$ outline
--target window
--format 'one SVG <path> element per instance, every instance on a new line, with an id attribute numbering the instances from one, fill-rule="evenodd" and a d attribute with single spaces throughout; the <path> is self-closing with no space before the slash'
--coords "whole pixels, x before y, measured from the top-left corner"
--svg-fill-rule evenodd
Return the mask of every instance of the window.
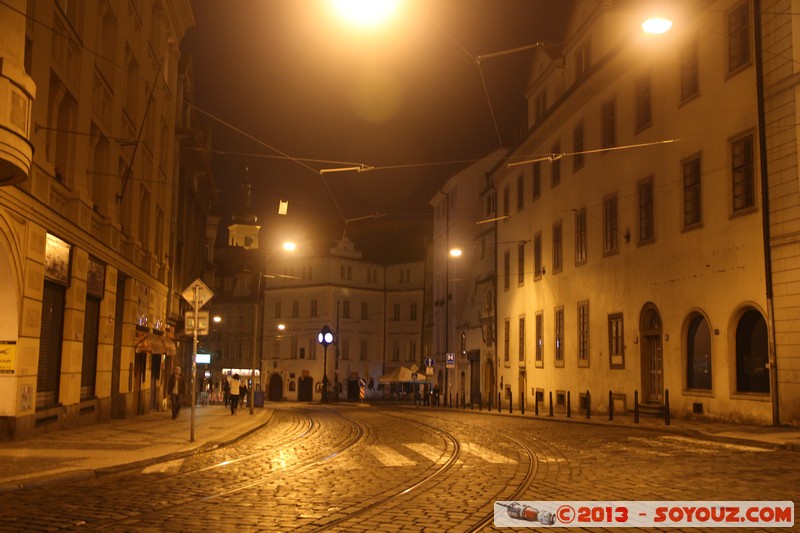
<path id="1" fill-rule="evenodd" d="M 728 15 L 728 73 L 731 74 L 750 63 L 750 9 L 749 0 L 734 8 Z"/>
<path id="2" fill-rule="evenodd" d="M 768 363 L 768 343 L 766 322 L 760 313 L 753 309 L 748 309 L 739 320 L 736 329 L 736 392 L 769 393 L 770 389 Z"/>
<path id="3" fill-rule="evenodd" d="M 573 172 L 577 171 L 583 167 L 585 162 L 583 153 L 584 149 L 584 124 L 582 120 L 573 127 Z"/>
<path id="4" fill-rule="evenodd" d="M 504 290 L 508 290 L 510 286 L 510 253 L 507 249 L 504 253 Z"/>
<path id="5" fill-rule="evenodd" d="M 586 209 L 584 208 L 575 212 L 575 261 L 576 265 L 585 264 L 587 260 L 587 238 L 586 215 Z"/>
<path id="6" fill-rule="evenodd" d="M 351 318 L 350 311 L 350 300 L 346 300 L 342 302 L 342 317 L 347 319 Z"/>
<path id="7" fill-rule="evenodd" d="M 525 317 L 519 317 L 519 360 L 522 365 L 525 361 Z"/>
<path id="8" fill-rule="evenodd" d="M 509 363 L 510 339 L 510 323 L 509 319 L 505 319 L 504 322 L 504 361 Z"/>
<path id="9" fill-rule="evenodd" d="M 533 253 L 534 265 L 534 279 L 541 279 L 542 275 L 544 274 L 542 262 L 542 242 L 541 233 L 537 233 L 534 237 L 534 249 Z"/>
<path id="10" fill-rule="evenodd" d="M 575 78 L 577 82 L 583 79 L 587 72 L 590 66 L 590 43 L 587 39 L 577 50 L 575 54 Z"/>
<path id="11" fill-rule="evenodd" d="M 365 361 L 363 360 L 367 360 L 368 352 L 368 340 L 363 338 L 360 342 L 360 360 Z"/>
<path id="12" fill-rule="evenodd" d="M 683 162 L 683 195 L 684 217 L 683 216 L 684 229 L 701 224 L 702 219 L 701 208 L 701 159 L 699 155 L 695 157 Z"/>
<path id="13" fill-rule="evenodd" d="M 417 303 L 411 303 L 410 305 L 409 320 L 413 320 L 412 321 L 417 319 Z"/>
<path id="14" fill-rule="evenodd" d="M 524 207 L 524 172 L 517 176 L 517 209 L 521 211 Z"/>
<path id="15" fill-rule="evenodd" d="M 601 144 L 603 148 L 608 148 L 616 146 L 616 116 L 615 99 L 611 98 L 602 104 L 601 111 L 601 115 L 602 135 Z"/>
<path id="16" fill-rule="evenodd" d="M 618 242 L 617 196 L 612 196 L 605 199 L 603 204 L 604 220 L 604 255 L 610 255 L 618 252 Z"/>
<path id="17" fill-rule="evenodd" d="M 339 355 L 342 360 L 348 360 L 350 355 L 350 343 L 348 338 L 344 338 L 339 341 L 340 352 Z"/>
<path id="18" fill-rule="evenodd" d="M 417 356 L 416 351 L 416 340 L 407 340 L 407 348 L 406 361 L 415 361 Z"/>
<path id="19" fill-rule="evenodd" d="M 712 390 L 712 382 L 711 337 L 708 323 L 703 315 L 696 313 L 690 319 L 686 341 L 687 371 L 687 378 L 686 385 L 688 389 Z"/>
<path id="20" fill-rule="evenodd" d="M 540 197 L 541 193 L 541 161 L 537 161 L 532 164 L 533 180 L 532 187 L 533 201 Z"/>
<path id="21" fill-rule="evenodd" d="M 399 321 L 400 319 L 400 304 L 396 302 L 393 306 L 393 320 L 395 321 Z"/>
<path id="22" fill-rule="evenodd" d="M 733 210 L 736 212 L 755 207 L 755 190 L 754 177 L 753 134 L 744 137 L 733 142 L 731 146 L 732 152 L 732 174 Z"/>
<path id="23" fill-rule="evenodd" d="M 366 302 L 361 302 L 361 319 L 365 320 L 368 319 L 368 303 Z"/>
<path id="24" fill-rule="evenodd" d="M 543 365 L 543 312 L 540 311 L 536 313 L 535 320 L 535 362 L 537 367 L 542 367 Z"/>
<path id="25" fill-rule="evenodd" d="M 293 302 L 292 300 L 292 307 L 291 318 L 295 318 L 299 317 L 299 302 L 298 300 L 294 300 Z"/>
<path id="26" fill-rule="evenodd" d="M 577 333 L 578 355 L 578 367 L 589 367 L 589 301 L 582 301 L 577 304 L 578 329 Z"/>
<path id="27" fill-rule="evenodd" d="M 557 367 L 564 367 L 564 311 L 563 307 L 557 307 L 554 312 L 554 341 L 555 339 L 554 364 Z"/>
<path id="28" fill-rule="evenodd" d="M 685 102 L 699 94 L 699 76 L 698 59 L 697 44 L 696 40 L 692 40 L 681 48 L 680 66 L 681 92 L 681 102 Z"/>
<path id="29" fill-rule="evenodd" d="M 317 309 L 317 300 L 313 298 L 310 302 L 310 308 L 309 313 L 310 317 L 317 317 L 318 310 Z"/>
<path id="30" fill-rule="evenodd" d="M 400 349 L 399 342 L 396 340 L 393 341 L 392 350 L 392 361 L 399 361 L 400 359 Z"/>
<path id="31" fill-rule="evenodd" d="M 274 318 L 281 318 L 281 302 L 279 301 L 275 301 L 274 306 Z"/>
<path id="32" fill-rule="evenodd" d="M 623 314 L 613 314 L 608 316 L 609 359 L 610 363 L 610 368 L 615 369 L 624 369 L 624 343 Z"/>
<path id="33" fill-rule="evenodd" d="M 534 101 L 534 111 L 535 115 L 534 118 L 534 122 L 538 124 L 542 120 L 545 115 L 547 111 L 547 99 L 546 90 L 543 90 L 535 96 Z"/>
<path id="34" fill-rule="evenodd" d="M 654 214 L 653 181 L 651 177 L 638 184 L 639 223 L 639 244 L 651 242 L 654 240 Z"/>
<path id="35" fill-rule="evenodd" d="M 561 272 L 563 268 L 563 251 L 562 224 L 560 220 L 553 227 L 553 241 L 552 246 L 553 258 L 553 273 Z"/>
<path id="36" fill-rule="evenodd" d="M 648 127 L 652 124 L 651 80 L 649 75 L 640 78 L 636 82 L 636 131 L 638 132 Z"/>
<path id="37" fill-rule="evenodd" d="M 507 184 L 503 189 L 503 215 L 507 217 L 510 215 L 510 205 L 509 207 L 510 197 L 509 187 Z"/>
<path id="38" fill-rule="evenodd" d="M 524 243 L 518 245 L 518 285 L 520 286 L 524 285 L 525 277 L 525 247 Z"/>
<path id="39" fill-rule="evenodd" d="M 493 216 L 495 212 L 495 195 L 496 194 L 492 193 L 487 195 L 486 200 L 486 216 L 489 217 Z"/>

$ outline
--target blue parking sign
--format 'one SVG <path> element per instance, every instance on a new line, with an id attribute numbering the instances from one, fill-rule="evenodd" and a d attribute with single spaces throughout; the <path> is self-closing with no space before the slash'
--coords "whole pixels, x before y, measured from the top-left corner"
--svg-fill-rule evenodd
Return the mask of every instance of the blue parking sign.
<path id="1" fill-rule="evenodd" d="M 453 353 L 447 353 L 446 356 L 446 368 L 453 368 L 455 365 L 455 354 Z"/>

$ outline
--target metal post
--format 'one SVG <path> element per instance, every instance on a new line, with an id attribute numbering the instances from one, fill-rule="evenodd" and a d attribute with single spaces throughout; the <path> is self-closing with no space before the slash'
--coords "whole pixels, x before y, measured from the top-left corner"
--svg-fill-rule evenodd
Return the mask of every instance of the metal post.
<path id="1" fill-rule="evenodd" d="M 554 416 L 553 395 L 552 391 L 549 391 L 549 416 L 552 417 Z"/>
<path id="2" fill-rule="evenodd" d="M 634 423 L 639 423 L 639 393 L 637 389 L 634 394 Z"/>
<path id="3" fill-rule="evenodd" d="M 670 418 L 669 397 L 669 393 L 668 389 L 665 389 L 665 425 L 669 426 L 670 424 Z"/>
<path id="4" fill-rule="evenodd" d="M 327 350 L 328 344 L 324 342 L 323 346 L 324 350 L 323 373 L 323 385 L 321 397 L 321 403 L 328 403 L 328 390 L 327 367 Z"/>
<path id="5" fill-rule="evenodd" d="M 571 418 L 571 396 L 570 391 L 567 391 L 567 395 L 566 402 L 567 400 L 566 410 L 566 414 L 567 418 Z"/>
<path id="6" fill-rule="evenodd" d="M 339 402 L 339 377 L 338 373 L 339 367 L 339 347 L 340 331 L 339 326 L 340 306 L 340 302 L 341 301 L 337 300 L 337 316 L 336 320 L 335 357 L 334 380 L 334 401 Z M 416 381 L 415 384 L 416 387 Z"/>
<path id="7" fill-rule="evenodd" d="M 502 407 L 501 406 L 502 393 L 499 390 L 498 393 L 498 412 L 501 412 Z"/>
<path id="8" fill-rule="evenodd" d="M 538 416 L 539 414 L 538 392 L 534 391 L 534 412 L 535 416 Z"/>
<path id="9" fill-rule="evenodd" d="M 198 343 L 199 309 L 199 297 L 198 299 L 199 285 L 194 285 L 194 316 L 193 339 L 193 348 L 191 370 L 191 413 L 190 436 L 190 442 L 195 442 L 195 403 L 196 385 L 195 381 L 196 369 L 196 359 Z"/>
<path id="10" fill-rule="evenodd" d="M 525 394 L 524 390 L 522 391 L 521 392 L 521 414 L 525 415 Z"/>
<path id="11" fill-rule="evenodd" d="M 586 417 L 587 419 L 591 418 L 591 399 L 589 390 L 587 388 L 586 395 Z"/>
<path id="12" fill-rule="evenodd" d="M 608 406 L 608 420 L 613 421 L 614 416 L 614 412 L 613 395 L 611 390 L 609 390 L 608 398 L 609 402 Z"/>
<path id="13" fill-rule="evenodd" d="M 513 394 L 511 393 L 511 389 L 509 389 L 509 413 L 511 414 L 513 411 Z"/>

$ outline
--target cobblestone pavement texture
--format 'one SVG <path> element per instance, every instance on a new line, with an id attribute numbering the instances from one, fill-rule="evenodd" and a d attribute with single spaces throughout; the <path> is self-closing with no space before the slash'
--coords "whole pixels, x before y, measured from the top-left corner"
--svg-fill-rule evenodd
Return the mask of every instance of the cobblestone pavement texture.
<path id="1" fill-rule="evenodd" d="M 190 441 L 189 409 L 174 420 L 166 412 L 46 434 L 23 442 L 0 442 L 0 491 L 5 492 L 0 508 L 0 531 L 102 528 L 130 531 L 280 531 L 325 529 L 339 531 L 469 531 L 491 514 L 494 500 L 789 500 L 800 503 L 800 431 L 796 429 L 737 425 L 675 418 L 669 427 L 661 420 L 643 418 L 637 425 L 628 417 L 584 419 L 487 412 L 394 405 L 382 406 L 289 404 L 281 403 L 232 416 L 222 405 L 195 409 L 195 441 Z"/>

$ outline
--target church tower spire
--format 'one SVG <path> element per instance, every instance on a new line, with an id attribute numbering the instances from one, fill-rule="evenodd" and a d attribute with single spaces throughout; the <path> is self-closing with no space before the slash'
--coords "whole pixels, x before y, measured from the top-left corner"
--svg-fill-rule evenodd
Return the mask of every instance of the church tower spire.
<path id="1" fill-rule="evenodd" d="M 257 223 L 257 216 L 253 213 L 251 205 L 251 187 L 249 179 L 249 167 L 245 167 L 245 179 L 241 187 L 242 195 L 242 203 L 236 212 L 233 216 L 232 224 L 228 226 L 229 236 L 228 245 L 234 247 L 241 247 L 247 249 L 258 249 L 259 245 L 259 241 L 260 227 Z"/>

